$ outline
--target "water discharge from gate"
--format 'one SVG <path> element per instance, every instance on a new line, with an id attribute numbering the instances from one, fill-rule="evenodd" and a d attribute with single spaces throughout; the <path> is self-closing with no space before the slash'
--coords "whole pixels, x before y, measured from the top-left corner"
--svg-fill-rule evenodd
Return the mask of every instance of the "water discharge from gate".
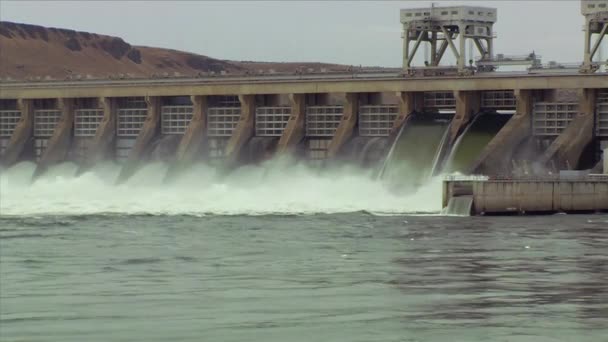
<path id="1" fill-rule="evenodd" d="M 0 214 L 21 216 L 50 214 L 55 215 L 117 214 L 190 215 L 248 215 L 338 213 L 364 211 L 376 214 L 425 213 L 440 213 L 441 180 L 437 178 L 408 193 L 396 193 L 383 182 L 372 177 L 372 172 L 349 166 L 339 166 L 321 170 L 290 160 L 278 159 L 256 166 L 246 166 L 227 173 L 206 164 L 197 164 L 181 173 L 170 183 L 163 182 L 168 166 L 162 163 L 150 163 L 142 168 L 131 178 L 122 185 L 114 185 L 121 166 L 113 163 L 102 164 L 76 177 L 77 164 L 66 163 L 50 168 L 48 172 L 32 183 L 31 178 L 35 168 L 34 163 L 21 163 L 7 170 L 0 170 Z"/>
<path id="2" fill-rule="evenodd" d="M 451 117 L 447 116 L 443 119 L 441 116 L 420 114 L 413 117 L 405 124 L 390 150 L 381 172 L 381 178 L 392 187 L 404 191 L 410 191 L 424 184 L 433 175 L 436 167 L 441 164 L 439 158 L 445 143 Z"/>
<path id="3" fill-rule="evenodd" d="M 511 115 L 505 114 L 480 114 L 471 122 L 467 128 L 457 140 L 451 150 L 445 166 L 442 170 L 446 173 L 463 172 L 468 172 L 468 169 L 483 150 L 506 123 L 510 119 Z"/>

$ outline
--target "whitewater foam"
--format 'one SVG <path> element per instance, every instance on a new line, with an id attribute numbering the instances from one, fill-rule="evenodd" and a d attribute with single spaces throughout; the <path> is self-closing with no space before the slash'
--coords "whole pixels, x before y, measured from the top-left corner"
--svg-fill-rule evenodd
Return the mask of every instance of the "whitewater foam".
<path id="1" fill-rule="evenodd" d="M 78 165 L 66 163 L 50 168 L 48 172 L 31 184 L 31 177 L 36 166 L 32 163 L 21 163 L 7 170 L 0 171 L 0 214 L 14 216 L 47 215 L 132 214 L 179 215 L 246 215 L 340 213 L 361 211 L 382 214 L 416 213 L 423 212 L 430 213 L 441 212 L 441 181 L 437 178 L 411 194 L 400 194 L 393 191 L 384 183 L 373 178 L 371 172 L 346 166 L 323 170 L 312 168 L 292 160 L 273 160 L 258 166 L 246 166 L 226 174 L 213 167 L 203 164 L 195 165 L 168 184 L 162 182 L 169 166 L 161 163 L 152 163 L 145 166 L 124 184 L 114 185 L 115 180 L 120 171 L 120 166 L 112 163 L 103 164 L 79 176 L 74 176 Z"/>

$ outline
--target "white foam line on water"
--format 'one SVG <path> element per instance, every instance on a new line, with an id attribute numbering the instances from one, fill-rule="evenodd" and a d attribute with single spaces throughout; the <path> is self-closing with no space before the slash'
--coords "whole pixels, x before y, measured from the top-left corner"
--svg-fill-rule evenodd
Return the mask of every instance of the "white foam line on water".
<path id="1" fill-rule="evenodd" d="M 0 215 L 22 216 L 31 215 L 139 214 L 178 215 L 203 215 L 207 214 L 232 215 L 341 213 L 363 211 L 385 215 L 411 213 L 439 213 L 441 209 L 441 182 L 438 177 L 412 194 L 397 194 L 381 181 L 373 179 L 371 172 L 349 167 L 344 167 L 328 170 L 318 170 L 290 160 L 274 160 L 260 166 L 246 166 L 228 174 L 220 174 L 215 168 L 202 164 L 195 165 L 169 184 L 162 184 L 168 165 L 156 163 L 146 165 L 124 184 L 115 186 L 114 182 L 120 170 L 120 166 L 115 164 L 104 164 L 78 177 L 74 176 L 77 166 L 69 162 L 53 167 L 44 175 L 32 184 L 30 180 L 35 168 L 34 163 L 21 163 L 7 170 L 0 171 Z"/>

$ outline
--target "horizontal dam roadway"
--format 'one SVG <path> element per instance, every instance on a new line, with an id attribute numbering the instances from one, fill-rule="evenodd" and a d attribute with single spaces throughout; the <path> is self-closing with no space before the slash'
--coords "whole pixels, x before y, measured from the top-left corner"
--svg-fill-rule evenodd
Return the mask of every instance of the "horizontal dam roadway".
<path id="1" fill-rule="evenodd" d="M 503 72 L 481 73 L 471 76 L 406 77 L 394 72 L 373 72 L 375 73 L 279 75 L 255 76 L 225 76 L 194 78 L 95 80 L 19 82 L 0 82 L 0 99 L 80 98 L 85 97 L 167 96 L 192 95 L 234 95 L 304 93 L 348 93 L 381 92 L 502 90 L 527 89 L 592 89 L 605 88 L 608 83 L 608 73 L 586 74 L 575 73 L 533 74 L 514 72 Z"/>

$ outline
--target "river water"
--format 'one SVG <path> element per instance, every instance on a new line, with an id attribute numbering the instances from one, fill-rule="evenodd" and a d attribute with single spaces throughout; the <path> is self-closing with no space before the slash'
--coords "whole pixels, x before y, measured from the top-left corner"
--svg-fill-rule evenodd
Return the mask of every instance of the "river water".
<path id="1" fill-rule="evenodd" d="M 213 174 L 213 169 L 198 165 L 171 185 L 161 185 L 165 166 L 149 164 L 130 181 L 120 186 L 111 185 L 118 169 L 110 165 L 76 178 L 71 176 L 74 165 L 61 165 L 31 185 L 32 164 L 23 164 L 0 173 L 0 341 L 608 341 L 608 215 L 558 215 L 539 217 L 447 217 L 439 215 L 440 183 L 434 182 L 414 194 L 398 194 L 363 174 L 346 168 L 324 173 L 289 164 L 274 168 L 251 168 L 228 175 Z"/>

